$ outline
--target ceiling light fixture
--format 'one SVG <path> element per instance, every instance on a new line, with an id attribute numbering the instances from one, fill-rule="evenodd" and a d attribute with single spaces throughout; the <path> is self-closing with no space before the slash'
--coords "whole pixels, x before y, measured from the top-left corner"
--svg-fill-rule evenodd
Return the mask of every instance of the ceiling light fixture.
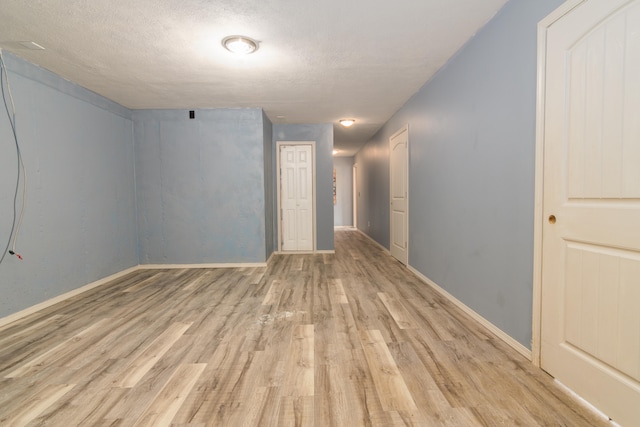
<path id="1" fill-rule="evenodd" d="M 238 54 L 250 54 L 254 52 L 258 49 L 258 42 L 248 37 L 244 36 L 235 35 L 226 37 L 222 40 L 222 45 L 228 50 L 233 53 Z"/>
<path id="2" fill-rule="evenodd" d="M 42 46 L 32 41 L 19 41 L 18 44 L 23 48 L 31 50 L 44 50 L 46 49 Z"/>
<path id="3" fill-rule="evenodd" d="M 345 127 L 349 127 L 353 125 L 355 122 L 355 120 L 353 119 L 343 119 L 339 121 L 340 124 Z"/>
<path id="4" fill-rule="evenodd" d="M 335 149 L 333 149 L 332 154 L 335 155 L 339 153 L 339 150 Z"/>

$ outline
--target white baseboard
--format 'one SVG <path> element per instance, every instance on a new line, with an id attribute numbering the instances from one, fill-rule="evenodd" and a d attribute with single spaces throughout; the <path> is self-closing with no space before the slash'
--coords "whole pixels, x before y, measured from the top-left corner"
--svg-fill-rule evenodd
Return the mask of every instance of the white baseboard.
<path id="1" fill-rule="evenodd" d="M 356 229 L 355 227 L 351 226 L 334 226 L 334 230 L 344 230 L 355 231 Z"/>
<path id="2" fill-rule="evenodd" d="M 0 319 L 0 327 L 7 325 L 20 319 L 58 303 L 111 281 L 133 272 L 139 270 L 141 266 L 134 266 L 109 276 L 70 291 L 52 298 Z"/>
<path id="3" fill-rule="evenodd" d="M 468 315 L 519 353 L 529 360 L 532 360 L 532 352 L 527 348 L 489 321 L 462 302 L 411 266 L 408 266 L 408 269 L 437 292 L 448 300 Z"/>
<path id="4" fill-rule="evenodd" d="M 212 263 L 190 264 L 141 264 L 139 269 L 204 269 L 223 268 L 227 268 L 266 267 L 268 262 L 262 262 L 260 263 Z"/>
<path id="5" fill-rule="evenodd" d="M 407 268 L 419 278 L 452 303 L 504 342 L 529 360 L 532 360 L 532 351 L 530 350 L 489 321 L 462 302 L 411 266 L 407 264 Z M 358 229 L 357 231 L 362 235 L 367 238 L 385 252 L 390 254 L 390 251 L 364 232 Z"/>
<path id="6" fill-rule="evenodd" d="M 271 261 L 273 258 L 273 257 L 276 253 L 276 251 L 272 251 L 272 252 L 267 260 L 265 264 L 268 265 Z"/>
<path id="7" fill-rule="evenodd" d="M 200 268 L 233 268 L 256 267 L 267 267 L 267 262 L 262 263 L 226 263 L 204 264 L 158 264 L 138 265 L 101 279 L 52 298 L 0 319 L 0 328 L 27 316 L 70 298 L 114 280 L 132 272 L 145 269 L 177 269 Z"/>
<path id="8" fill-rule="evenodd" d="M 324 254 L 335 254 L 335 250 L 317 250 L 315 251 L 278 251 L 274 252 L 274 254 L 281 255 L 303 255 Z"/>
<path id="9" fill-rule="evenodd" d="M 556 378 L 552 379 L 556 385 L 566 393 L 581 404 L 585 408 L 590 411 L 594 414 L 599 417 L 606 423 L 608 422 L 612 427 L 622 427 L 614 421 L 607 415 L 592 404 L 581 396 L 568 387 L 562 383 Z"/>
<path id="10" fill-rule="evenodd" d="M 389 249 L 385 247 L 378 242 L 370 236 L 359 229 L 356 229 L 356 231 L 360 233 L 360 234 L 368 239 L 372 242 L 378 247 L 385 252 L 389 254 L 391 254 L 390 253 Z"/>

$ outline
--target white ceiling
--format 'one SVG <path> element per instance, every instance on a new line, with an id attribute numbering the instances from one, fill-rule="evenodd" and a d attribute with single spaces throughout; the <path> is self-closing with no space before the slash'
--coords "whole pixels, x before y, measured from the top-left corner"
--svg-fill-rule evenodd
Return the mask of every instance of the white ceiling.
<path id="1" fill-rule="evenodd" d="M 273 123 L 335 123 L 335 145 L 343 155 L 352 155 L 469 39 L 503 6 L 506 0 L 90 0 L 2 0 L 0 11 L 0 47 L 58 74 L 131 109 L 262 107 Z M 246 35 L 260 41 L 259 50 L 252 55 L 239 58 L 223 49 L 220 40 L 234 34 Z M 29 50 L 22 47 L 19 41 L 34 41 L 46 50 Z M 356 118 L 356 124 L 347 130 L 336 123 L 342 118 Z"/>

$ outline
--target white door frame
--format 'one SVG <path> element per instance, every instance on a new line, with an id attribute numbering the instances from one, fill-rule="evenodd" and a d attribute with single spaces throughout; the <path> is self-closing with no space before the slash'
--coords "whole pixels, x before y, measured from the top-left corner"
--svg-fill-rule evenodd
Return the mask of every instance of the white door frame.
<path id="1" fill-rule="evenodd" d="M 546 77 L 546 57 L 547 35 L 550 26 L 586 0 L 568 0 L 538 24 L 537 53 L 537 97 L 536 122 L 535 179 L 534 222 L 533 297 L 532 324 L 532 361 L 535 366 L 541 367 L 541 331 L 542 309 L 542 253 L 543 211 L 543 192 L 544 152 L 544 129 Z"/>
<path id="2" fill-rule="evenodd" d="M 405 198 L 406 202 L 405 213 L 406 225 L 405 229 L 406 255 L 406 266 L 409 266 L 409 196 L 409 129 L 409 124 L 406 124 L 391 135 L 388 140 L 387 147 L 389 147 L 392 140 L 397 136 L 405 132 L 407 136 L 406 141 L 405 166 L 406 164 L 406 196 Z M 391 203 L 391 153 L 389 153 L 389 181 L 390 189 L 389 198 L 390 202 L 389 209 L 389 216 L 390 246 L 389 250 L 391 251 L 392 241 L 392 223 L 393 207 Z"/>
<path id="3" fill-rule="evenodd" d="M 353 216 L 353 227 L 357 229 L 357 222 L 358 208 L 357 201 L 358 203 L 357 186 L 357 179 L 358 167 L 357 163 L 354 163 L 352 168 L 353 172 L 352 180 L 353 186 L 353 192 L 352 196 L 353 200 L 353 206 L 352 210 Z"/>
<path id="4" fill-rule="evenodd" d="M 276 141 L 276 171 L 277 215 L 277 252 L 282 252 L 283 229 L 281 225 L 282 217 L 281 194 L 281 176 L 280 153 L 282 146 L 309 145 L 311 146 L 313 160 L 312 163 L 313 168 L 312 175 L 312 198 L 313 202 L 312 217 L 313 252 L 317 252 L 316 226 L 316 141 Z M 295 251 L 288 251 L 285 253 L 292 253 Z M 309 251 L 300 251 L 304 253 Z"/>

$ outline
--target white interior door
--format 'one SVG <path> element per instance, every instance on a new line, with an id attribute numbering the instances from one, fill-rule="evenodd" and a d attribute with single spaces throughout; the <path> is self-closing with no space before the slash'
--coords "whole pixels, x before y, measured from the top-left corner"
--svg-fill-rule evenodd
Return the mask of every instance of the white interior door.
<path id="1" fill-rule="evenodd" d="M 547 29 L 544 144 L 542 260 L 541 367 L 623 426 L 640 426 L 640 0 L 586 0 Z"/>
<path id="2" fill-rule="evenodd" d="M 353 200 L 353 227 L 356 228 L 358 227 L 357 219 L 358 215 L 358 184 L 357 180 L 358 170 L 357 164 L 354 164 L 353 167 L 352 180 L 353 188 L 353 192 L 352 196 Z"/>
<path id="3" fill-rule="evenodd" d="M 314 249 L 313 230 L 313 153 L 311 145 L 280 145 L 280 188 L 282 251 L 310 251 Z"/>
<path id="4" fill-rule="evenodd" d="M 406 265 L 408 261 L 408 148 L 408 129 L 406 126 L 394 134 L 390 139 L 390 251 L 392 255 L 401 262 Z"/>

